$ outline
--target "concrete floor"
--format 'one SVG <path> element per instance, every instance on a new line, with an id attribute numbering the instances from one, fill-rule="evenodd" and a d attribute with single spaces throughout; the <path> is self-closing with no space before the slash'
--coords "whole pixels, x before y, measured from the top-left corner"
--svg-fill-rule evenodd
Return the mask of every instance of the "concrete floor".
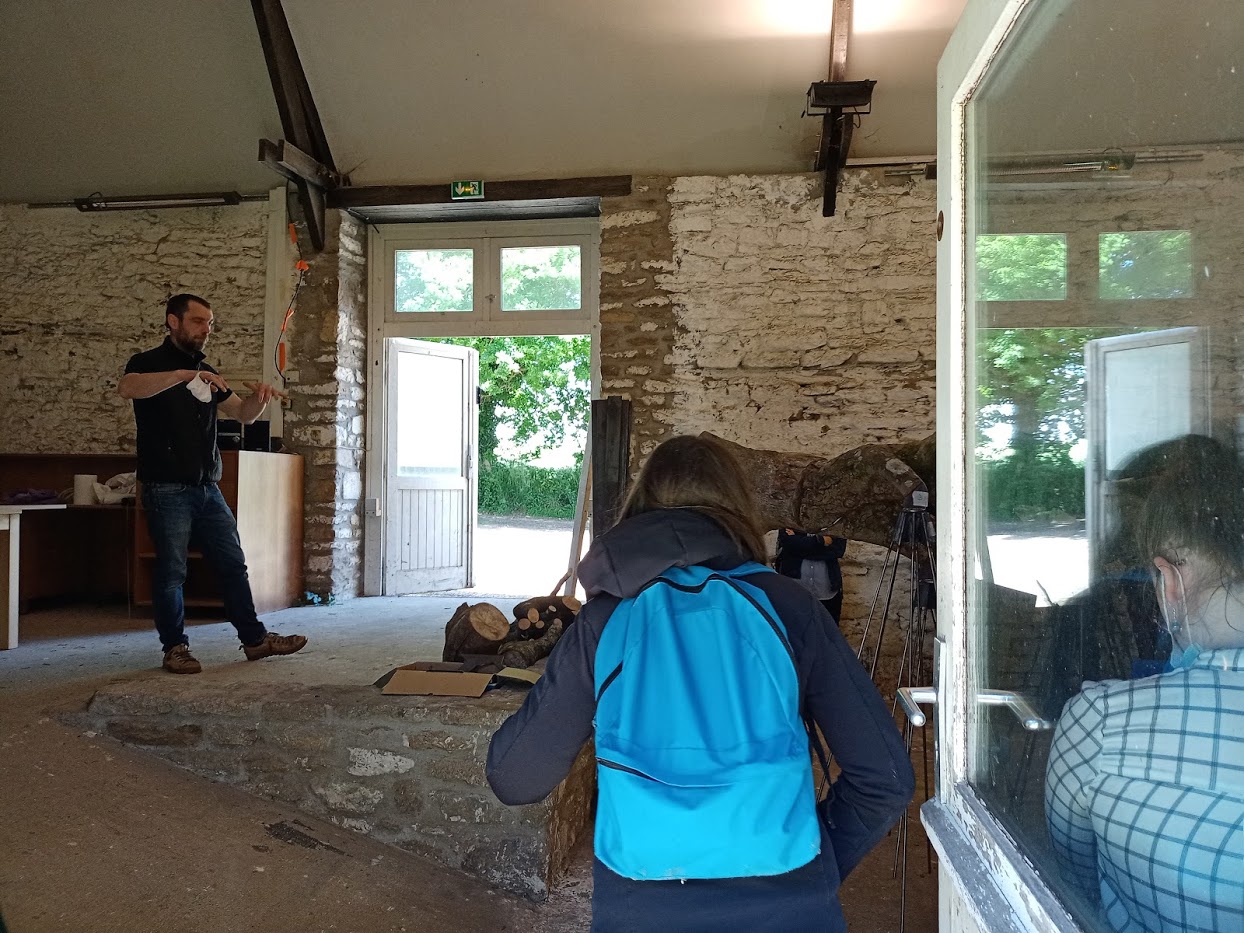
<path id="1" fill-rule="evenodd" d="M 299 814 L 290 808 L 206 781 L 98 736 L 79 733 L 58 721 L 57 714 L 81 708 L 104 682 L 172 676 L 160 672 L 158 642 L 146 618 L 127 618 L 125 608 L 64 607 L 23 616 L 20 648 L 0 654 L 0 904 L 12 933 L 78 929 L 101 933 L 176 929 L 186 931 L 425 931 L 435 933 L 519 930 L 542 933 L 588 929 L 591 847 L 582 846 L 570 876 L 538 907 L 496 892 L 474 879 Z M 232 629 L 222 623 L 195 623 L 188 629 L 194 652 L 206 669 L 200 677 L 227 683 L 369 683 L 396 664 L 439 656 L 444 625 L 461 596 L 359 599 L 342 605 L 294 608 L 265 616 L 272 630 L 307 634 L 312 641 L 300 655 L 252 664 L 242 661 Z M 842 896 L 855 933 L 888 933 L 898 929 L 899 884 L 891 878 L 893 835 L 847 881 Z M 925 933 L 936 929 L 935 879 L 926 872 L 923 835 L 913 821 L 906 930 Z M 491 600 L 508 615 L 513 600 Z"/>

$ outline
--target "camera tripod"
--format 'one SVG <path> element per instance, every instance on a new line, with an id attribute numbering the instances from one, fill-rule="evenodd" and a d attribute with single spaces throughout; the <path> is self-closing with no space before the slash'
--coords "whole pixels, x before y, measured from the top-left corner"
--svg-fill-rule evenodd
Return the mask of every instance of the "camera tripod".
<path id="1" fill-rule="evenodd" d="M 887 626 L 893 612 L 902 631 L 903 642 L 894 690 L 893 713 L 898 704 L 898 689 L 930 685 L 933 681 L 931 648 L 936 632 L 936 574 L 934 521 L 928 511 L 929 493 L 919 489 L 908 496 L 896 520 L 856 657 L 868 667 L 870 676 L 876 686 L 885 694 L 885 685 L 879 683 L 877 673 Z M 892 877 L 901 877 L 899 933 L 904 933 L 906 908 L 909 816 L 905 810 L 898 823 Z M 924 795 L 928 799 L 930 786 L 930 738 L 927 722 L 905 719 L 902 730 L 905 748 L 910 759 L 916 728 L 920 728 L 922 776 Z M 900 565 L 906 568 L 906 606 L 901 605 L 901 589 L 896 603 Z M 932 850 L 926 840 L 926 870 L 932 871 Z M 876 622 L 876 635 L 869 643 Z"/>

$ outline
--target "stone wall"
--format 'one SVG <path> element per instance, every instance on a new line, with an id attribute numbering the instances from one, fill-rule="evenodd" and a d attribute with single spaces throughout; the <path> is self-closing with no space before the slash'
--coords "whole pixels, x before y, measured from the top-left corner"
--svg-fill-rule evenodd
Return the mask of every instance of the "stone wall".
<path id="1" fill-rule="evenodd" d="M 287 443 L 305 457 L 304 538 L 305 589 L 325 600 L 350 598 L 362 593 L 362 485 L 366 367 L 366 229 L 348 213 L 328 212 L 325 249 L 309 260 L 310 268 L 299 294 L 297 309 L 288 332 L 291 366 L 297 370 L 297 381 L 290 384 L 291 406 L 285 415 Z"/>
<path id="2" fill-rule="evenodd" d="M 659 177 L 635 177 L 629 197 L 603 199 L 601 220 L 600 295 L 601 350 L 601 395 L 619 395 L 632 399 L 632 447 L 647 452 L 671 432 L 664 415 L 673 405 L 673 351 L 677 312 L 659 277 L 675 272 L 671 228 L 669 190 L 673 180 Z"/>
<path id="3" fill-rule="evenodd" d="M 935 184 L 912 178 L 889 184 L 879 171 L 845 171 L 835 217 L 821 217 L 821 180 L 816 175 L 636 178 L 632 196 L 604 201 L 601 252 L 602 392 L 632 399 L 634 468 L 663 437 L 709 431 L 746 446 L 833 456 L 863 444 L 921 439 L 935 430 L 936 291 Z M 882 550 L 853 544 L 845 561 L 844 619 L 862 621 L 877 586 Z"/>
<path id="4" fill-rule="evenodd" d="M 163 303 L 171 293 L 192 292 L 212 302 L 218 326 L 208 348 L 209 360 L 225 373 L 259 374 L 262 364 L 269 204 L 264 200 L 229 207 L 85 214 L 72 209 L 30 209 L 20 205 L 0 205 L 0 452 L 107 453 L 134 451 L 132 406 L 114 393 L 128 357 L 160 343 L 164 338 Z"/>
<path id="5" fill-rule="evenodd" d="M 74 724 L 148 751 L 202 776 L 293 805 L 307 813 L 456 868 L 533 899 L 544 899 L 551 883 L 565 870 L 570 852 L 588 824 L 595 786 L 595 764 L 590 745 L 581 753 L 566 780 L 545 801 L 520 808 L 500 805 L 487 785 L 484 771 L 489 743 L 497 727 L 523 703 L 527 690 L 501 686 L 479 698 L 383 696 L 375 687 L 282 685 L 196 684 L 192 689 L 163 680 L 105 686 L 94 695 L 85 713 L 73 715 Z"/>

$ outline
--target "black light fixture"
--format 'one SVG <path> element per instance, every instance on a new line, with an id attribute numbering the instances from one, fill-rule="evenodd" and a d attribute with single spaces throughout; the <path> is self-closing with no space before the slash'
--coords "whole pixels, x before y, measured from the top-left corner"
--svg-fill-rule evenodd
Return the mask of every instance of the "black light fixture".
<path id="1" fill-rule="evenodd" d="M 237 205 L 241 203 L 243 197 L 235 191 L 162 195 L 149 195 L 104 197 L 102 193 L 96 192 L 84 198 L 73 199 L 72 203 L 80 212 L 94 212 L 120 210 L 137 210 Z"/>
<path id="2" fill-rule="evenodd" d="M 827 217 L 834 216 L 840 170 L 845 166 L 849 153 L 852 134 L 858 115 L 870 113 L 872 92 L 876 84 L 874 80 L 838 81 L 831 80 L 812 83 L 808 90 L 805 116 L 819 116 L 822 120 L 822 134 L 813 170 L 825 172 L 824 181 L 822 214 Z M 831 76 L 836 71 L 831 67 Z"/>
<path id="3" fill-rule="evenodd" d="M 822 116 L 833 111 L 867 114 L 871 112 L 871 96 L 877 81 L 869 80 L 856 81 L 830 81 L 814 82 L 808 89 L 805 116 Z"/>

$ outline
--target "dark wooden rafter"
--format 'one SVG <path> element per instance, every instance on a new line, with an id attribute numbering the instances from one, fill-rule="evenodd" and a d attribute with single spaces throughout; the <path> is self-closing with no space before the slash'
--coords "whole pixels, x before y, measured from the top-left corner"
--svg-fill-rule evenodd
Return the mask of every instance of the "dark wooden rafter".
<path id="1" fill-rule="evenodd" d="M 313 247 L 317 252 L 324 247 L 327 192 L 349 181 L 337 171 L 325 133 L 280 0 L 251 0 L 285 139 L 275 144 L 265 140 L 260 143 L 260 158 L 294 183 Z"/>
<path id="2" fill-rule="evenodd" d="M 485 182 L 483 202 L 496 201 L 518 201 L 590 197 L 626 197 L 632 192 L 632 176 L 625 175 L 553 179 Z M 452 202 L 449 182 L 435 185 L 392 185 L 341 187 L 328 190 L 328 207 L 347 210 L 372 207 L 445 203 Z"/>
<path id="3" fill-rule="evenodd" d="M 836 209 L 836 198 L 839 174 L 848 157 L 854 125 L 855 113 L 840 107 L 827 108 L 822 117 L 822 130 L 815 169 L 824 172 L 823 216 L 833 216 Z M 853 0 L 833 0 L 828 81 L 832 84 L 845 82 Z"/>

